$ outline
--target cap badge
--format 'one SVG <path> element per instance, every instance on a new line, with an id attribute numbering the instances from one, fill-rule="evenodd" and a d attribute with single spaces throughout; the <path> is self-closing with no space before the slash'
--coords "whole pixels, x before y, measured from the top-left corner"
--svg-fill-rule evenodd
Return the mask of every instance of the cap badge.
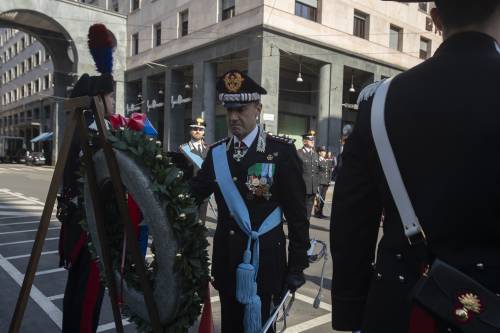
<path id="1" fill-rule="evenodd" d="M 462 308 L 458 307 L 455 311 L 455 316 L 459 321 L 464 322 L 468 320 L 470 316 L 469 311 L 476 314 L 480 314 L 482 312 L 483 308 L 480 298 L 476 294 L 472 293 L 465 293 L 458 296 L 458 300 Z"/>
<path id="2" fill-rule="evenodd" d="M 225 87 L 229 92 L 233 93 L 237 93 L 240 89 L 242 85 L 244 80 L 245 80 L 241 74 L 236 72 L 237 73 L 229 73 L 225 75 L 224 79 Z"/>

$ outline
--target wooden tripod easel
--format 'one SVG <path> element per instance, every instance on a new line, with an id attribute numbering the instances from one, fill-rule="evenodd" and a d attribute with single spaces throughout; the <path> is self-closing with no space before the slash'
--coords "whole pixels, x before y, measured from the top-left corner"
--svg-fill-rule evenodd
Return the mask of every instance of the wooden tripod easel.
<path id="1" fill-rule="evenodd" d="M 92 154 L 89 144 L 89 135 L 83 116 L 83 111 L 89 109 L 93 98 L 86 96 L 64 101 L 64 110 L 70 112 L 67 123 L 61 148 L 51 182 L 27 269 L 18 298 L 14 314 L 10 324 L 9 333 L 18 333 L 20 328 L 47 232 L 69 152 L 74 132 L 78 129 L 83 149 L 85 162 L 87 166 L 87 177 L 91 198 L 95 213 L 95 219 L 100 242 L 102 249 L 102 258 L 108 283 L 109 295 L 112 307 L 117 332 L 123 333 L 122 319 L 118 301 L 118 295 L 112 267 L 108 242 L 104 227 L 102 214 Z M 132 258 L 138 273 L 153 332 L 158 333 L 162 332 L 157 306 L 154 301 L 151 287 L 146 275 L 144 260 L 140 253 L 139 244 L 136 240 L 135 233 L 128 212 L 125 194 L 118 168 L 118 164 L 112 147 L 107 139 L 108 135 L 104 120 L 104 113 L 105 107 L 101 97 L 93 97 L 96 108 L 93 112 L 98 130 L 98 137 L 105 156 L 113 187 L 116 194 L 120 215 L 124 223 L 127 242 L 127 248 L 131 250 Z"/>

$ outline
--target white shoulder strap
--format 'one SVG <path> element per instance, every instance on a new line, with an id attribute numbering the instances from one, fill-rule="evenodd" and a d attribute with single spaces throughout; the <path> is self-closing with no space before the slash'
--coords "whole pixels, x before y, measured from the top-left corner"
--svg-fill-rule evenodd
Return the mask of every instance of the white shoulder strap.
<path id="1" fill-rule="evenodd" d="M 401 218 L 404 228 L 405 235 L 411 241 L 414 236 L 421 235 L 425 240 L 425 236 L 415 213 L 402 179 L 387 133 L 385 121 L 385 101 L 392 78 L 389 78 L 379 85 L 373 100 L 371 112 L 371 125 L 372 133 L 381 164 L 389 186 L 392 195 Z"/>

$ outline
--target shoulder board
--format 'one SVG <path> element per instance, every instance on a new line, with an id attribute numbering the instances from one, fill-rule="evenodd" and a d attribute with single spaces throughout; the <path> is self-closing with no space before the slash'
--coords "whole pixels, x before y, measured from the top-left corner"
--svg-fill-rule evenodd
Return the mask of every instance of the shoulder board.
<path id="1" fill-rule="evenodd" d="M 295 141 L 296 140 L 285 136 L 281 136 L 268 134 L 268 136 L 267 136 L 269 139 L 274 141 L 283 143 L 288 144 L 294 144 Z"/>
<path id="2" fill-rule="evenodd" d="M 211 148 L 218 145 L 223 143 L 224 142 L 230 141 L 229 140 L 230 138 L 228 137 L 226 137 L 222 139 L 218 141 L 217 141 L 210 145 L 208 146 Z"/>
<path id="3" fill-rule="evenodd" d="M 373 96 L 380 85 L 384 80 L 382 80 L 373 83 L 365 87 L 360 93 L 358 97 L 357 102 L 358 106 L 362 101 L 366 101 Z"/>

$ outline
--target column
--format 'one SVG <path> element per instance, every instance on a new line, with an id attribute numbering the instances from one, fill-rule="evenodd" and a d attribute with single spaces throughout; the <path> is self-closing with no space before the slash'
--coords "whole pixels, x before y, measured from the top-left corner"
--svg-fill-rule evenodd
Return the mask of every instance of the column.
<path id="1" fill-rule="evenodd" d="M 151 94 L 149 90 L 150 86 L 150 84 L 148 80 L 148 77 L 143 77 L 141 81 L 141 90 L 142 98 L 143 102 L 141 106 L 141 113 L 147 114 L 147 102 Z"/>
<path id="2" fill-rule="evenodd" d="M 115 109 L 117 114 L 125 115 L 125 86 L 124 82 L 120 81 L 116 81 L 115 84 Z"/>
<path id="3" fill-rule="evenodd" d="M 180 144 L 182 144 L 184 140 L 184 115 L 185 109 L 183 104 L 172 106 L 171 102 L 171 98 L 177 99 L 178 95 L 182 94 L 183 90 L 184 75 L 182 71 L 176 70 L 168 69 L 165 73 L 165 107 L 164 122 L 165 126 L 164 139 L 164 149 L 169 150 L 177 150 Z"/>
<path id="4" fill-rule="evenodd" d="M 198 62 L 193 65 L 192 99 L 192 109 L 191 118 L 194 119 L 197 117 L 201 117 L 203 110 L 204 86 L 204 62 Z"/>
<path id="5" fill-rule="evenodd" d="M 205 139 L 208 144 L 215 142 L 215 133 L 216 113 L 215 109 L 216 105 L 216 81 L 217 67 L 216 63 L 210 63 L 206 62 L 204 65 L 204 82 L 202 112 L 207 125 L 205 132 Z"/>
<path id="6" fill-rule="evenodd" d="M 329 125 L 331 114 L 331 105 L 330 101 L 331 97 L 331 64 L 325 64 L 320 67 L 318 81 L 318 85 L 319 89 L 318 96 L 318 114 L 317 131 L 318 129 L 317 138 L 317 145 L 322 145 L 327 146 L 330 141 L 330 136 Z"/>
<path id="7" fill-rule="evenodd" d="M 249 76 L 266 89 L 267 95 L 262 96 L 261 102 L 263 106 L 260 120 L 267 131 L 277 134 L 278 130 L 278 116 L 279 92 L 280 53 L 278 48 L 267 42 L 262 38 L 261 42 L 250 46 L 248 60 L 248 70 Z"/>
<path id="8" fill-rule="evenodd" d="M 344 75 L 343 64 L 335 62 L 331 64 L 331 88 L 329 121 L 328 122 L 328 133 L 329 133 L 326 145 L 328 150 L 338 153 L 340 150 L 341 128 L 342 124 L 342 109 L 343 87 Z"/>

